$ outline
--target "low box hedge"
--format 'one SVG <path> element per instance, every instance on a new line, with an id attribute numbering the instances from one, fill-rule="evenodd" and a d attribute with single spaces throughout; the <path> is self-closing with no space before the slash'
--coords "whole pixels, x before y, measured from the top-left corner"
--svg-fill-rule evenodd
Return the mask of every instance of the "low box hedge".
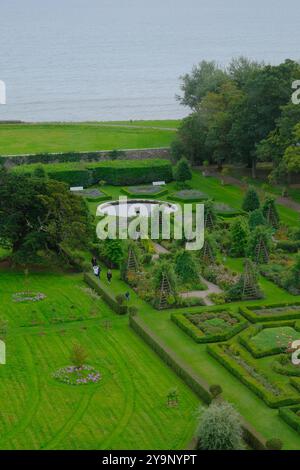
<path id="1" fill-rule="evenodd" d="M 285 407 L 279 408 L 279 415 L 286 423 L 300 434 L 300 415 L 298 416 L 296 415 L 297 411 L 299 411 L 300 413 L 300 406 L 294 406 L 292 407 Z"/>
<path id="2" fill-rule="evenodd" d="M 253 323 L 262 322 L 273 322 L 277 321 L 284 320 L 300 319 L 300 302 L 293 302 L 289 303 L 271 304 L 253 306 L 255 305 L 249 306 L 239 306 L 239 313 L 245 317 L 248 320 Z M 277 308 L 286 308 L 287 310 L 286 313 L 277 314 L 271 315 L 259 315 L 254 312 L 254 310 L 269 309 L 274 309 Z M 299 311 L 294 311 L 288 310 L 289 307 L 295 307 L 299 306 Z"/>
<path id="3" fill-rule="evenodd" d="M 159 356 L 194 392 L 197 396 L 207 404 L 211 404 L 212 398 L 208 384 L 198 375 L 193 372 L 189 366 L 185 363 L 169 348 L 165 345 L 161 339 L 157 337 L 155 333 L 149 329 L 147 325 L 138 317 L 129 317 L 129 323 L 131 327 Z M 261 450 L 265 450 L 265 440 L 245 419 L 241 417 L 241 423 L 243 431 L 243 439 L 254 449 Z"/>
<path id="4" fill-rule="evenodd" d="M 186 319 L 186 314 L 178 313 L 173 313 L 171 316 L 171 320 L 178 326 L 196 342 L 199 343 L 205 343 L 225 341 L 231 338 L 240 332 L 248 326 L 248 322 L 238 315 L 233 313 L 232 309 L 225 309 L 224 307 L 212 310 L 210 310 L 209 313 L 217 312 L 218 313 L 223 312 L 226 310 L 230 316 L 237 319 L 239 322 L 228 330 L 221 333 L 211 334 L 206 334 L 203 332 L 187 318 Z M 204 314 L 207 312 L 204 311 L 192 313 L 195 314 Z"/>
<path id="5" fill-rule="evenodd" d="M 122 315 L 126 314 L 129 308 L 125 305 L 120 305 L 117 301 L 116 299 L 111 292 L 107 290 L 107 288 L 103 285 L 101 281 L 93 275 L 85 272 L 84 277 L 84 281 L 101 296 L 104 300 L 117 314 Z"/>
<path id="6" fill-rule="evenodd" d="M 218 343 L 220 344 L 208 345 L 206 350 L 220 363 L 260 398 L 271 408 L 277 408 L 296 404 L 300 403 L 300 395 L 292 392 L 288 393 L 276 383 L 275 385 L 281 393 L 277 395 L 268 390 L 254 377 L 243 367 L 234 360 L 224 349 L 224 343 Z M 252 361 L 247 358 L 246 362 L 256 370 L 258 366 L 256 362 Z M 273 384 L 272 379 L 265 374 L 265 371 L 262 375 L 268 380 L 271 385 Z"/>
<path id="7" fill-rule="evenodd" d="M 283 241 L 278 241 L 276 244 L 276 248 L 281 250 L 287 253 L 297 253 L 300 248 L 300 242 L 299 240 L 295 241 L 291 240 L 281 240 Z"/>

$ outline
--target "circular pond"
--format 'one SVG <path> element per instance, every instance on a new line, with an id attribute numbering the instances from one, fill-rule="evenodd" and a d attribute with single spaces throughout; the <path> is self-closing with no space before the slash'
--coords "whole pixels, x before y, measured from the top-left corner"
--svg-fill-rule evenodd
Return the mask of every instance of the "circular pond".
<path id="1" fill-rule="evenodd" d="M 125 202 L 119 201 L 112 201 L 104 203 L 99 206 L 97 210 L 97 215 L 106 215 L 122 217 L 133 217 L 137 216 L 150 217 L 155 209 L 158 205 L 164 214 L 170 214 L 174 213 L 178 210 L 177 205 L 166 202 L 159 201 L 153 200 L 133 199 Z"/>

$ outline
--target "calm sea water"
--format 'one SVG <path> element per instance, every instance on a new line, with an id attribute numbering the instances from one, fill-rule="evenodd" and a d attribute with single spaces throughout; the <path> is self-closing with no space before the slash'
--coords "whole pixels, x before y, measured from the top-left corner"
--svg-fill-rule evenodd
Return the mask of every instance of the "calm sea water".
<path id="1" fill-rule="evenodd" d="M 187 114 L 187 110 L 178 104 L 174 97 L 179 91 L 179 76 L 189 71 L 193 65 L 203 59 L 213 59 L 225 66 L 233 56 L 246 55 L 251 58 L 277 63 L 286 58 L 300 59 L 300 0 L 86 0 L 0 0 L 0 79 L 7 83 L 7 106 L 0 106 L 0 119 L 20 119 L 28 121 L 150 119 L 178 118 Z"/>

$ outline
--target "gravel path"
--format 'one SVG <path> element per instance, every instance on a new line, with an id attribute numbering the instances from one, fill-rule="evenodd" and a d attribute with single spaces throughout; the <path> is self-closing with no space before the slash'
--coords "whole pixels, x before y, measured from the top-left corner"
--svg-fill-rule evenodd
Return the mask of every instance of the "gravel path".
<path id="1" fill-rule="evenodd" d="M 207 297 L 212 293 L 214 293 L 218 294 L 223 292 L 218 286 L 206 280 L 202 277 L 200 277 L 201 282 L 203 282 L 203 284 L 206 284 L 207 288 L 206 290 L 198 290 L 186 292 L 181 293 L 180 296 L 183 298 L 190 298 L 192 297 L 204 299 L 205 305 L 210 306 L 215 304 Z"/>

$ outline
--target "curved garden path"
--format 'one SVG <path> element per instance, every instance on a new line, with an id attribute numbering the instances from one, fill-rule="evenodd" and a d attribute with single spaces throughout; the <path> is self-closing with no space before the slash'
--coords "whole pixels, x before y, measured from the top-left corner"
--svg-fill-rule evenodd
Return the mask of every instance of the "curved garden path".
<path id="1" fill-rule="evenodd" d="M 183 298 L 189 298 L 194 297 L 203 299 L 205 303 L 205 305 L 210 306 L 215 304 L 207 297 L 212 293 L 214 293 L 218 294 L 223 292 L 217 285 L 210 282 L 206 280 L 201 276 L 200 275 L 200 279 L 205 285 L 206 283 L 207 289 L 205 290 L 198 290 L 186 292 L 181 293 L 180 296 Z"/>

